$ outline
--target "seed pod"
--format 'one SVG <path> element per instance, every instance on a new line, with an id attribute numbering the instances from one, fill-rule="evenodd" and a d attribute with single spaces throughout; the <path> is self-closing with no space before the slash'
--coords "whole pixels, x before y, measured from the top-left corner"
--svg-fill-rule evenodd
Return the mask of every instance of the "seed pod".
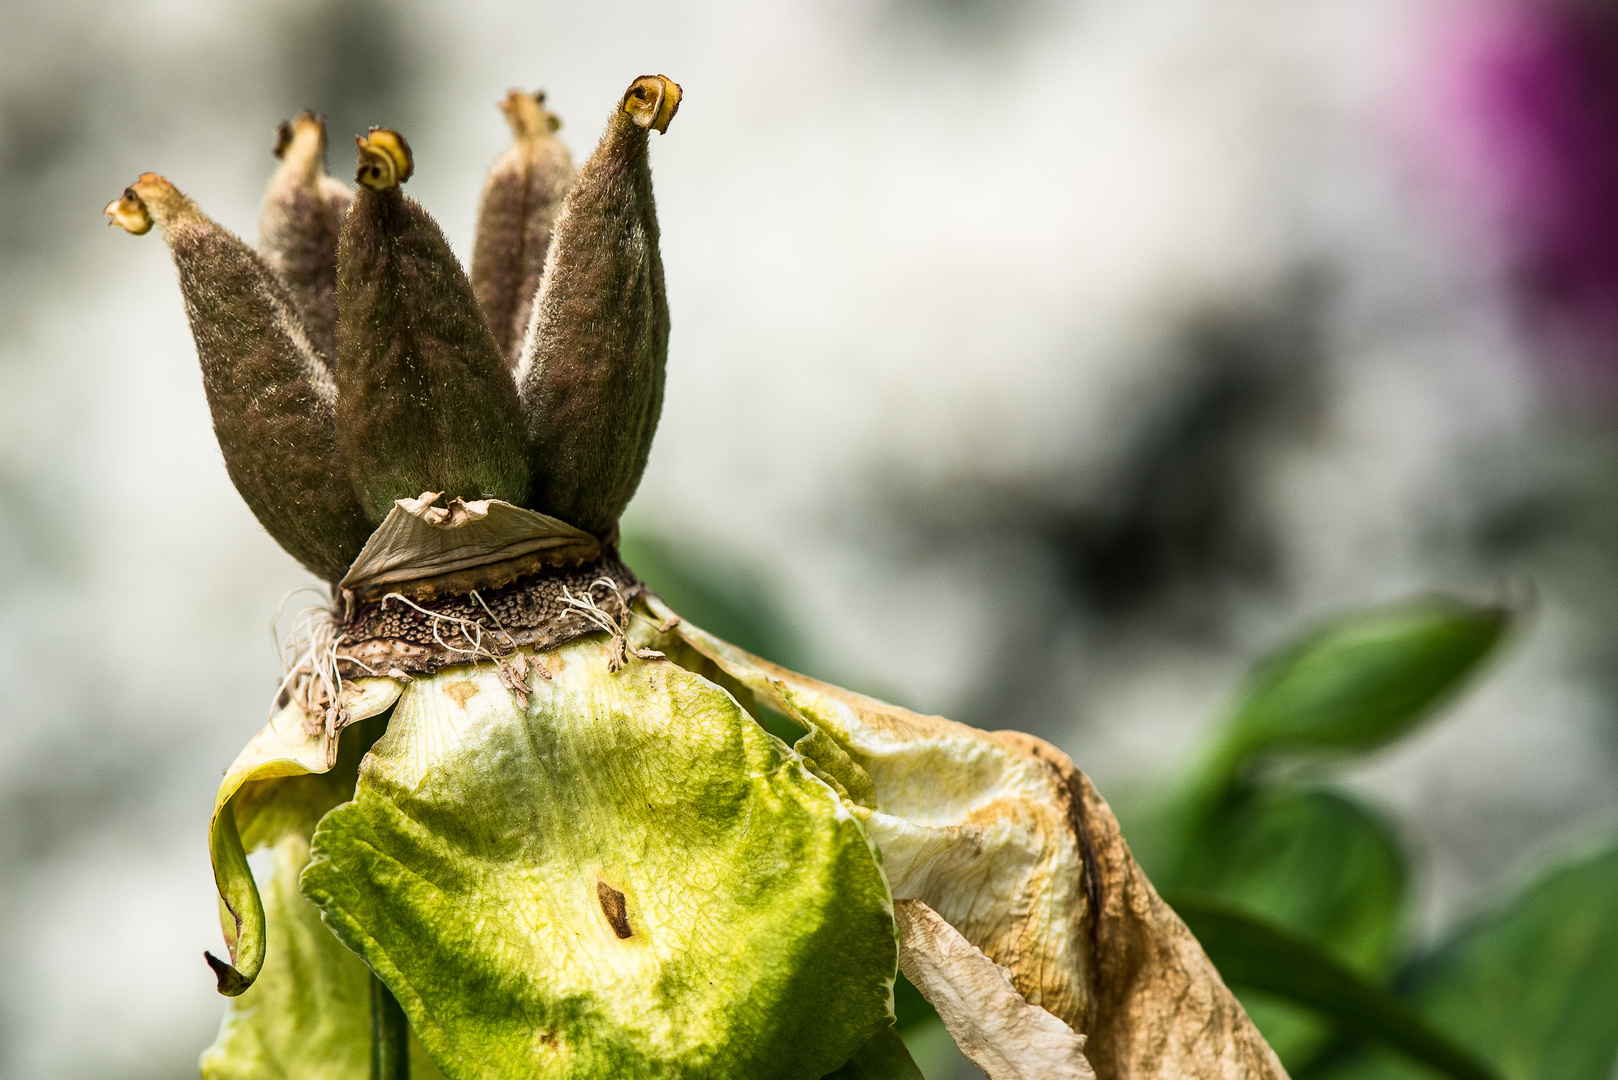
<path id="1" fill-rule="evenodd" d="M 337 293 L 336 284 L 338 237 L 354 195 L 347 185 L 325 174 L 323 161 L 326 148 L 325 122 L 306 110 L 289 123 L 283 122 L 278 129 L 275 155 L 282 160 L 266 191 L 259 223 L 259 252 L 287 287 L 313 347 L 329 370 L 335 365 L 336 352 Z"/>
<path id="2" fill-rule="evenodd" d="M 370 531 L 342 465 L 335 437 L 333 380 L 313 352 L 284 286 L 252 250 L 208 217 L 166 179 L 148 172 L 105 209 L 114 222 L 138 236 L 158 224 L 175 260 L 216 432 L 231 480 L 269 534 L 307 569 L 329 581 L 339 578 L 364 545 Z"/>
<path id="3" fill-rule="evenodd" d="M 627 89 L 597 149 L 583 167 L 564 204 L 518 372 L 527 411 L 533 485 L 529 505 L 600 536 L 608 536 L 633 495 L 645 467 L 662 403 L 669 325 L 647 148 L 648 129 L 664 132 L 680 104 L 681 88 L 664 76 L 642 76 Z"/>
<path id="4" fill-rule="evenodd" d="M 522 416 L 512 375 L 477 307 L 471 285 L 434 220 L 398 188 L 414 169 L 408 144 L 396 132 L 376 128 L 357 141 L 359 190 L 340 237 L 338 276 L 338 438 L 362 505 L 374 525 L 385 517 L 395 500 L 437 490 L 448 499 L 494 497 L 521 504 L 527 494 L 528 470 L 524 454 Z"/>
<path id="5" fill-rule="evenodd" d="M 470 275 L 478 302 L 501 350 L 512 366 L 518 362 L 557 216 L 576 173 L 569 152 L 555 134 L 561 122 L 543 107 L 544 92 L 526 93 L 513 89 L 500 105 L 513 131 L 514 143 L 494 164 L 483 188 Z"/>

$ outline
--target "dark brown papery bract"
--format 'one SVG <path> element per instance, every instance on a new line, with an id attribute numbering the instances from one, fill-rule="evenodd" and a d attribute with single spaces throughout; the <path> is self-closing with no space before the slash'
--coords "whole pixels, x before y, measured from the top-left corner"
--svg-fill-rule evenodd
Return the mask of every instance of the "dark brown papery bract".
<path id="1" fill-rule="evenodd" d="M 275 150 L 281 161 L 267 189 L 260 225 L 260 255 L 213 222 L 161 177 L 148 173 L 106 209 L 113 222 L 138 235 L 158 224 L 176 262 L 219 438 L 231 478 L 268 532 L 303 565 L 329 582 L 340 577 L 397 500 L 436 490 L 449 499 L 497 498 L 548 514 L 609 539 L 644 470 L 662 399 L 668 324 L 646 145 L 648 129 L 665 130 L 679 102 L 679 87 L 663 76 L 645 76 L 627 90 L 578 183 L 541 95 L 513 92 L 504 103 L 515 141 L 490 174 L 480 209 L 473 278 L 468 278 L 431 215 L 399 188 L 415 170 L 404 136 L 379 128 L 358 139 L 357 194 L 324 172 L 325 125 L 309 112 L 282 126 Z"/>

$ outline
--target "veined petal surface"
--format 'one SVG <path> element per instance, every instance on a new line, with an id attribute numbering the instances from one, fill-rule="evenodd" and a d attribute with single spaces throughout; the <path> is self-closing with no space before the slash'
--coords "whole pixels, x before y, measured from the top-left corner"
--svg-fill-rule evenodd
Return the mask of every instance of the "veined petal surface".
<path id="1" fill-rule="evenodd" d="M 596 634 L 541 654 L 548 677 L 533 676 L 526 710 L 489 667 L 460 666 L 411 683 L 363 766 L 354 801 L 332 811 L 320 824 L 302 886 L 342 941 L 365 958 L 399 999 L 423 1044 L 452 1080 L 522 1077 L 822 1077 L 892 1022 L 891 991 L 897 956 L 891 901 L 874 849 L 845 803 L 786 746 L 762 730 L 724 689 L 670 662 L 636 657 L 614 671 L 612 646 Z"/>

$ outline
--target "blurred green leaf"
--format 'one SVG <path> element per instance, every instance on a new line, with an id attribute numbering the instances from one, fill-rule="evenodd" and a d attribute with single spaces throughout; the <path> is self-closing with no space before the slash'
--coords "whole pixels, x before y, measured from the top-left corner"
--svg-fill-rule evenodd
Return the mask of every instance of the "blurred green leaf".
<path id="1" fill-rule="evenodd" d="M 1439 1075 L 1459 1080 L 1499 1080 L 1495 1073 L 1434 1028 L 1403 1001 L 1305 939 L 1222 902 L 1189 895 L 1167 895 L 1167 899 L 1194 933 L 1228 985 L 1257 991 L 1316 1010 L 1331 1021 L 1395 1049 Z"/>
<path id="2" fill-rule="evenodd" d="M 896 1028 L 890 1026 L 874 1036 L 842 1067 L 827 1076 L 824 1080 L 924 1080 L 923 1075 L 912 1058 Z"/>
<path id="3" fill-rule="evenodd" d="M 1501 907 L 1457 931 L 1408 974 L 1408 996 L 1433 1025 L 1497 1064 L 1502 1075 L 1513 1080 L 1610 1080 L 1618 1057 L 1618 847 L 1564 865 L 1543 876 Z M 1332 1080 L 1397 1080 L 1418 1075 L 1400 1063 L 1377 1055 L 1331 1073 Z"/>
<path id="4" fill-rule="evenodd" d="M 1381 979 L 1393 965 L 1405 895 L 1406 873 L 1403 855 L 1390 825 L 1359 803 L 1329 791 L 1281 789 L 1259 790 L 1228 801 L 1201 823 L 1176 872 L 1162 879 L 1164 889 L 1220 902 L 1256 915 L 1315 944 L 1340 962 L 1374 979 Z M 1248 1011 L 1289 1069 L 1296 1069 L 1316 1055 L 1332 1037 L 1332 1028 L 1315 1013 L 1254 999 Z"/>
<path id="5" fill-rule="evenodd" d="M 1296 934 L 1317 941 L 1341 961 L 1366 974 L 1377 977 L 1390 969 L 1398 936 L 1406 879 L 1403 855 L 1390 826 L 1366 807 L 1337 793 L 1321 790 L 1272 789 L 1253 793 L 1208 821 L 1182 867 L 1164 886 L 1170 890 L 1216 898 L 1263 917 Z"/>
<path id="6" fill-rule="evenodd" d="M 1250 756 L 1276 750 L 1333 749 L 1365 752 L 1400 737 L 1451 696 L 1498 643 L 1508 623 L 1508 613 L 1501 607 L 1479 606 L 1448 598 L 1427 597 L 1389 607 L 1354 613 L 1329 624 L 1262 662 L 1255 670 L 1216 757 L 1234 770 Z"/>
<path id="7" fill-rule="evenodd" d="M 803 646 L 798 634 L 765 580 L 735 564 L 735 560 L 711 553 L 706 555 L 647 533 L 625 534 L 619 548 L 625 564 L 676 612 L 708 631 L 766 660 L 803 671 Z"/>

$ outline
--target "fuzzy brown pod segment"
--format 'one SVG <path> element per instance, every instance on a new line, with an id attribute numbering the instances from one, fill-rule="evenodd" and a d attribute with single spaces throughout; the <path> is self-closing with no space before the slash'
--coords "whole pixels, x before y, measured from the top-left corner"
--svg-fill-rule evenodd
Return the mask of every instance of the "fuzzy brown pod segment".
<path id="1" fill-rule="evenodd" d="M 527 410 L 532 489 L 528 505 L 600 536 L 608 535 L 635 492 L 647 462 L 662 403 L 669 328 L 647 144 L 649 130 L 665 131 L 679 106 L 681 87 L 662 75 L 637 78 L 622 97 L 596 150 L 585 164 L 563 206 L 517 376 Z"/>
<path id="2" fill-rule="evenodd" d="M 385 518 L 397 499 L 413 497 L 426 488 L 469 500 L 492 497 L 519 504 L 526 502 L 528 479 L 521 409 L 511 373 L 480 311 L 470 283 L 436 223 L 419 204 L 405 196 L 398 186 L 414 171 L 409 145 L 394 131 L 377 129 L 357 140 L 359 189 L 341 234 L 338 261 L 337 439 L 347 458 L 354 487 L 373 527 Z"/>
<path id="3" fill-rule="evenodd" d="M 557 117 L 544 108 L 544 93 L 512 90 L 500 105 L 513 132 L 513 143 L 493 166 L 483 188 L 470 274 L 478 302 L 503 354 L 514 367 L 519 359 L 557 217 L 576 174 L 571 155 L 555 134 L 561 126 Z"/>
<path id="4" fill-rule="evenodd" d="M 293 301 L 279 279 L 251 249 L 208 217 L 166 179 L 148 172 L 105 209 L 112 222 L 139 236 L 156 224 L 167 242 L 176 265 L 216 433 L 232 481 L 264 528 L 288 553 L 325 581 L 339 578 L 364 545 L 371 530 L 346 475 L 336 439 L 334 417 L 335 387 L 304 333 Z"/>
<path id="5" fill-rule="evenodd" d="M 305 110 L 292 121 L 279 125 L 274 152 L 281 161 L 266 190 L 259 223 L 259 251 L 266 263 L 280 277 L 293 301 L 311 345 L 329 371 L 334 369 L 336 360 L 337 288 L 337 254 L 339 235 L 354 194 L 347 185 L 325 173 L 324 165 L 327 137 L 324 120 Z"/>

